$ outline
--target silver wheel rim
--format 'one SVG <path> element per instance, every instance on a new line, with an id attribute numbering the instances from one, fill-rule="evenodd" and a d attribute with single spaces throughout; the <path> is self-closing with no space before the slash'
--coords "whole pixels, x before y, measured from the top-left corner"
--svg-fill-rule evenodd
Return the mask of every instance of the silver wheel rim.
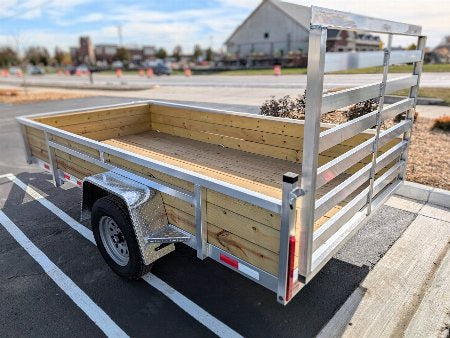
<path id="1" fill-rule="evenodd" d="M 129 261 L 129 252 L 127 243 L 120 228 L 112 218 L 108 216 L 102 216 L 99 223 L 99 231 L 102 242 L 104 247 L 108 254 L 114 261 L 116 263 L 121 266 L 126 266 Z"/>

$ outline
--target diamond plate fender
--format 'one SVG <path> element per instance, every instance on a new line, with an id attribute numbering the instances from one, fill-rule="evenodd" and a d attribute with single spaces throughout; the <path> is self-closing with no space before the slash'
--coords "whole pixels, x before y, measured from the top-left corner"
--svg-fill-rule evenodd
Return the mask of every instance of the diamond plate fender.
<path id="1" fill-rule="evenodd" d="M 167 218 L 161 194 L 159 191 L 125 177 L 114 172 L 109 171 L 104 173 L 98 174 L 85 178 L 83 182 L 82 214 L 81 215 L 82 220 L 90 219 L 92 207 L 95 201 L 100 198 L 109 195 L 114 195 L 121 199 L 128 210 L 132 223 L 134 231 L 144 263 L 148 265 L 165 255 L 171 252 L 175 249 L 173 242 L 184 241 L 185 234 L 178 233 L 174 226 L 170 225 Z M 173 232 L 174 238 L 164 238 L 158 241 L 148 240 L 162 233 L 169 227 Z M 161 245 L 161 243 L 169 243 L 166 245 Z"/>

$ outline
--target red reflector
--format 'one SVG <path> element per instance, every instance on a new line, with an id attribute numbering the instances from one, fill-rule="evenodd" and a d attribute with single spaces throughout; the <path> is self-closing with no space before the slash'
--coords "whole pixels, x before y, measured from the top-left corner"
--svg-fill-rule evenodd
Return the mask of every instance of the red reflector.
<path id="1" fill-rule="evenodd" d="M 50 170 L 50 166 L 48 164 L 44 164 L 44 168 L 48 170 Z"/>
<path id="2" fill-rule="evenodd" d="M 227 256 L 223 254 L 220 254 L 220 260 L 229 265 L 237 269 L 238 269 L 238 261 Z"/>
<path id="3" fill-rule="evenodd" d="M 82 182 L 81 181 L 77 181 L 77 185 L 81 187 L 82 186 Z"/>
<path id="4" fill-rule="evenodd" d="M 295 249 L 296 241 L 295 236 L 290 236 L 289 241 L 288 262 L 288 269 L 286 295 L 286 300 L 289 301 L 292 297 L 293 286 L 294 276 L 294 269 Z"/>
<path id="5" fill-rule="evenodd" d="M 71 175 L 65 174 L 64 173 L 64 178 L 68 180 L 70 180 L 71 177 L 69 176 Z"/>

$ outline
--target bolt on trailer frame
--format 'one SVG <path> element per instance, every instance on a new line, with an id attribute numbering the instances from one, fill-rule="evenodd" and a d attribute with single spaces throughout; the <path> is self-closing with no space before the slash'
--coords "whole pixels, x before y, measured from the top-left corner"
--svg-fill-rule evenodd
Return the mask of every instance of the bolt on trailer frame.
<path id="1" fill-rule="evenodd" d="M 301 178 L 296 173 L 286 173 L 283 177 L 282 196 L 280 200 L 173 165 L 152 159 L 35 121 L 31 118 L 55 113 L 43 114 L 17 118 L 23 130 L 28 162 L 37 162 L 52 172 L 56 186 L 64 180 L 74 181 L 70 175 L 58 169 L 55 157 L 56 149 L 105 169 L 114 175 L 175 197 L 191 203 L 195 206 L 195 235 L 184 233 L 189 239 L 181 241 L 197 250 L 199 259 L 208 257 L 277 293 L 277 300 L 285 306 L 303 286 L 308 283 L 370 216 L 404 181 L 408 149 L 423 60 L 426 37 L 421 36 L 421 27 L 331 10 L 312 6 L 311 11 L 307 80 L 307 93 Z M 210 189 L 266 209 L 281 216 L 279 264 L 276 276 L 261 269 L 207 242 L 205 210 L 202 194 L 202 188 Z M 326 51 L 327 29 L 339 29 L 382 33 L 390 36 L 385 51 L 330 53 Z M 324 73 L 373 66 L 383 66 L 384 70 L 381 82 L 324 94 L 323 89 Z M 358 118 L 320 132 L 320 116 L 330 111 L 372 98 L 379 98 L 378 109 Z M 148 178 L 114 165 L 105 160 L 105 153 L 187 181 L 194 184 L 194 193 L 152 178 Z M 368 129 L 376 125 L 375 136 L 319 167 L 318 158 L 320 153 Z M 32 156 L 26 134 L 25 125 L 44 131 L 50 163 L 45 163 Z M 362 159 L 371 155 L 372 161 L 357 171 L 317 200 L 316 191 Z M 392 35 L 408 35 L 418 37 L 417 51 L 392 51 Z M 389 64 L 413 63 L 413 73 L 409 76 L 387 80 Z M 313 228 L 315 221 L 340 202 L 353 194 L 352 199 L 317 230 Z M 55 141 L 54 135 L 97 150 L 101 154 L 98 158 Z M 390 105 L 384 105 L 384 95 L 405 88 L 410 88 L 409 97 Z M 382 132 L 380 126 L 382 122 L 406 111 L 406 119 Z M 214 112 L 218 110 L 167 103 L 149 100 L 136 102 L 176 107 L 193 108 L 198 111 Z M 378 157 L 378 148 L 401 136 L 403 140 Z M 376 178 L 376 173 L 394 161 L 394 165 Z M 104 107 L 92 107 L 84 110 L 125 106 L 129 104 Z M 300 233 L 300 242 L 296 244 L 296 231 Z M 297 201 L 300 213 L 297 220 Z M 299 250 L 299 255 L 295 256 L 296 246 Z M 81 181 L 75 180 L 76 185 L 82 185 Z M 230 114 L 234 112 L 219 111 Z"/>

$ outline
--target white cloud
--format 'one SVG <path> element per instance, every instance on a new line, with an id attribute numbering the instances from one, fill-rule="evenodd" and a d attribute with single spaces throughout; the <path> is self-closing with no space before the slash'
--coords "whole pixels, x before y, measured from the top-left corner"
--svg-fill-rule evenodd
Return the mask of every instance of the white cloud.
<path id="1" fill-rule="evenodd" d="M 0 35 L 0 43 L 14 44 L 18 36 L 22 46 L 38 44 L 46 45 L 51 51 L 57 45 L 65 48 L 78 44 L 79 35 L 90 35 L 94 43 L 118 43 L 117 25 L 121 23 L 124 44 L 154 45 L 163 47 L 171 51 L 176 44 L 181 44 L 185 51 L 191 51 L 194 44 L 199 43 L 203 46 L 209 46 L 212 37 L 214 47 L 218 49 L 229 35 L 261 1 L 259 0 L 217 0 L 217 6 L 196 9 L 165 11 L 150 10 L 140 2 L 129 4 L 113 2 L 103 13 L 99 10 L 84 16 L 78 15 L 76 8 L 94 0 L 0 0 L 0 18 L 22 13 L 21 17 L 31 20 L 46 20 L 62 27 L 60 31 L 53 32 L 48 29 L 22 29 L 18 27 L 11 28 L 7 31 L 0 29 L 0 34 L 10 33 L 10 35 Z M 428 35 L 428 45 L 433 46 L 439 43 L 443 36 L 449 34 L 450 1 L 446 0 L 386 0 L 374 1 L 348 0 L 289 0 L 296 3 L 309 6 L 314 5 L 399 21 L 422 25 L 424 29 L 424 34 Z M 100 29 L 83 29 L 83 24 L 99 23 L 105 23 Z M 406 39 L 394 39 L 394 44 L 404 43 Z M 65 27 L 71 27 L 69 32 L 65 33 Z"/>

